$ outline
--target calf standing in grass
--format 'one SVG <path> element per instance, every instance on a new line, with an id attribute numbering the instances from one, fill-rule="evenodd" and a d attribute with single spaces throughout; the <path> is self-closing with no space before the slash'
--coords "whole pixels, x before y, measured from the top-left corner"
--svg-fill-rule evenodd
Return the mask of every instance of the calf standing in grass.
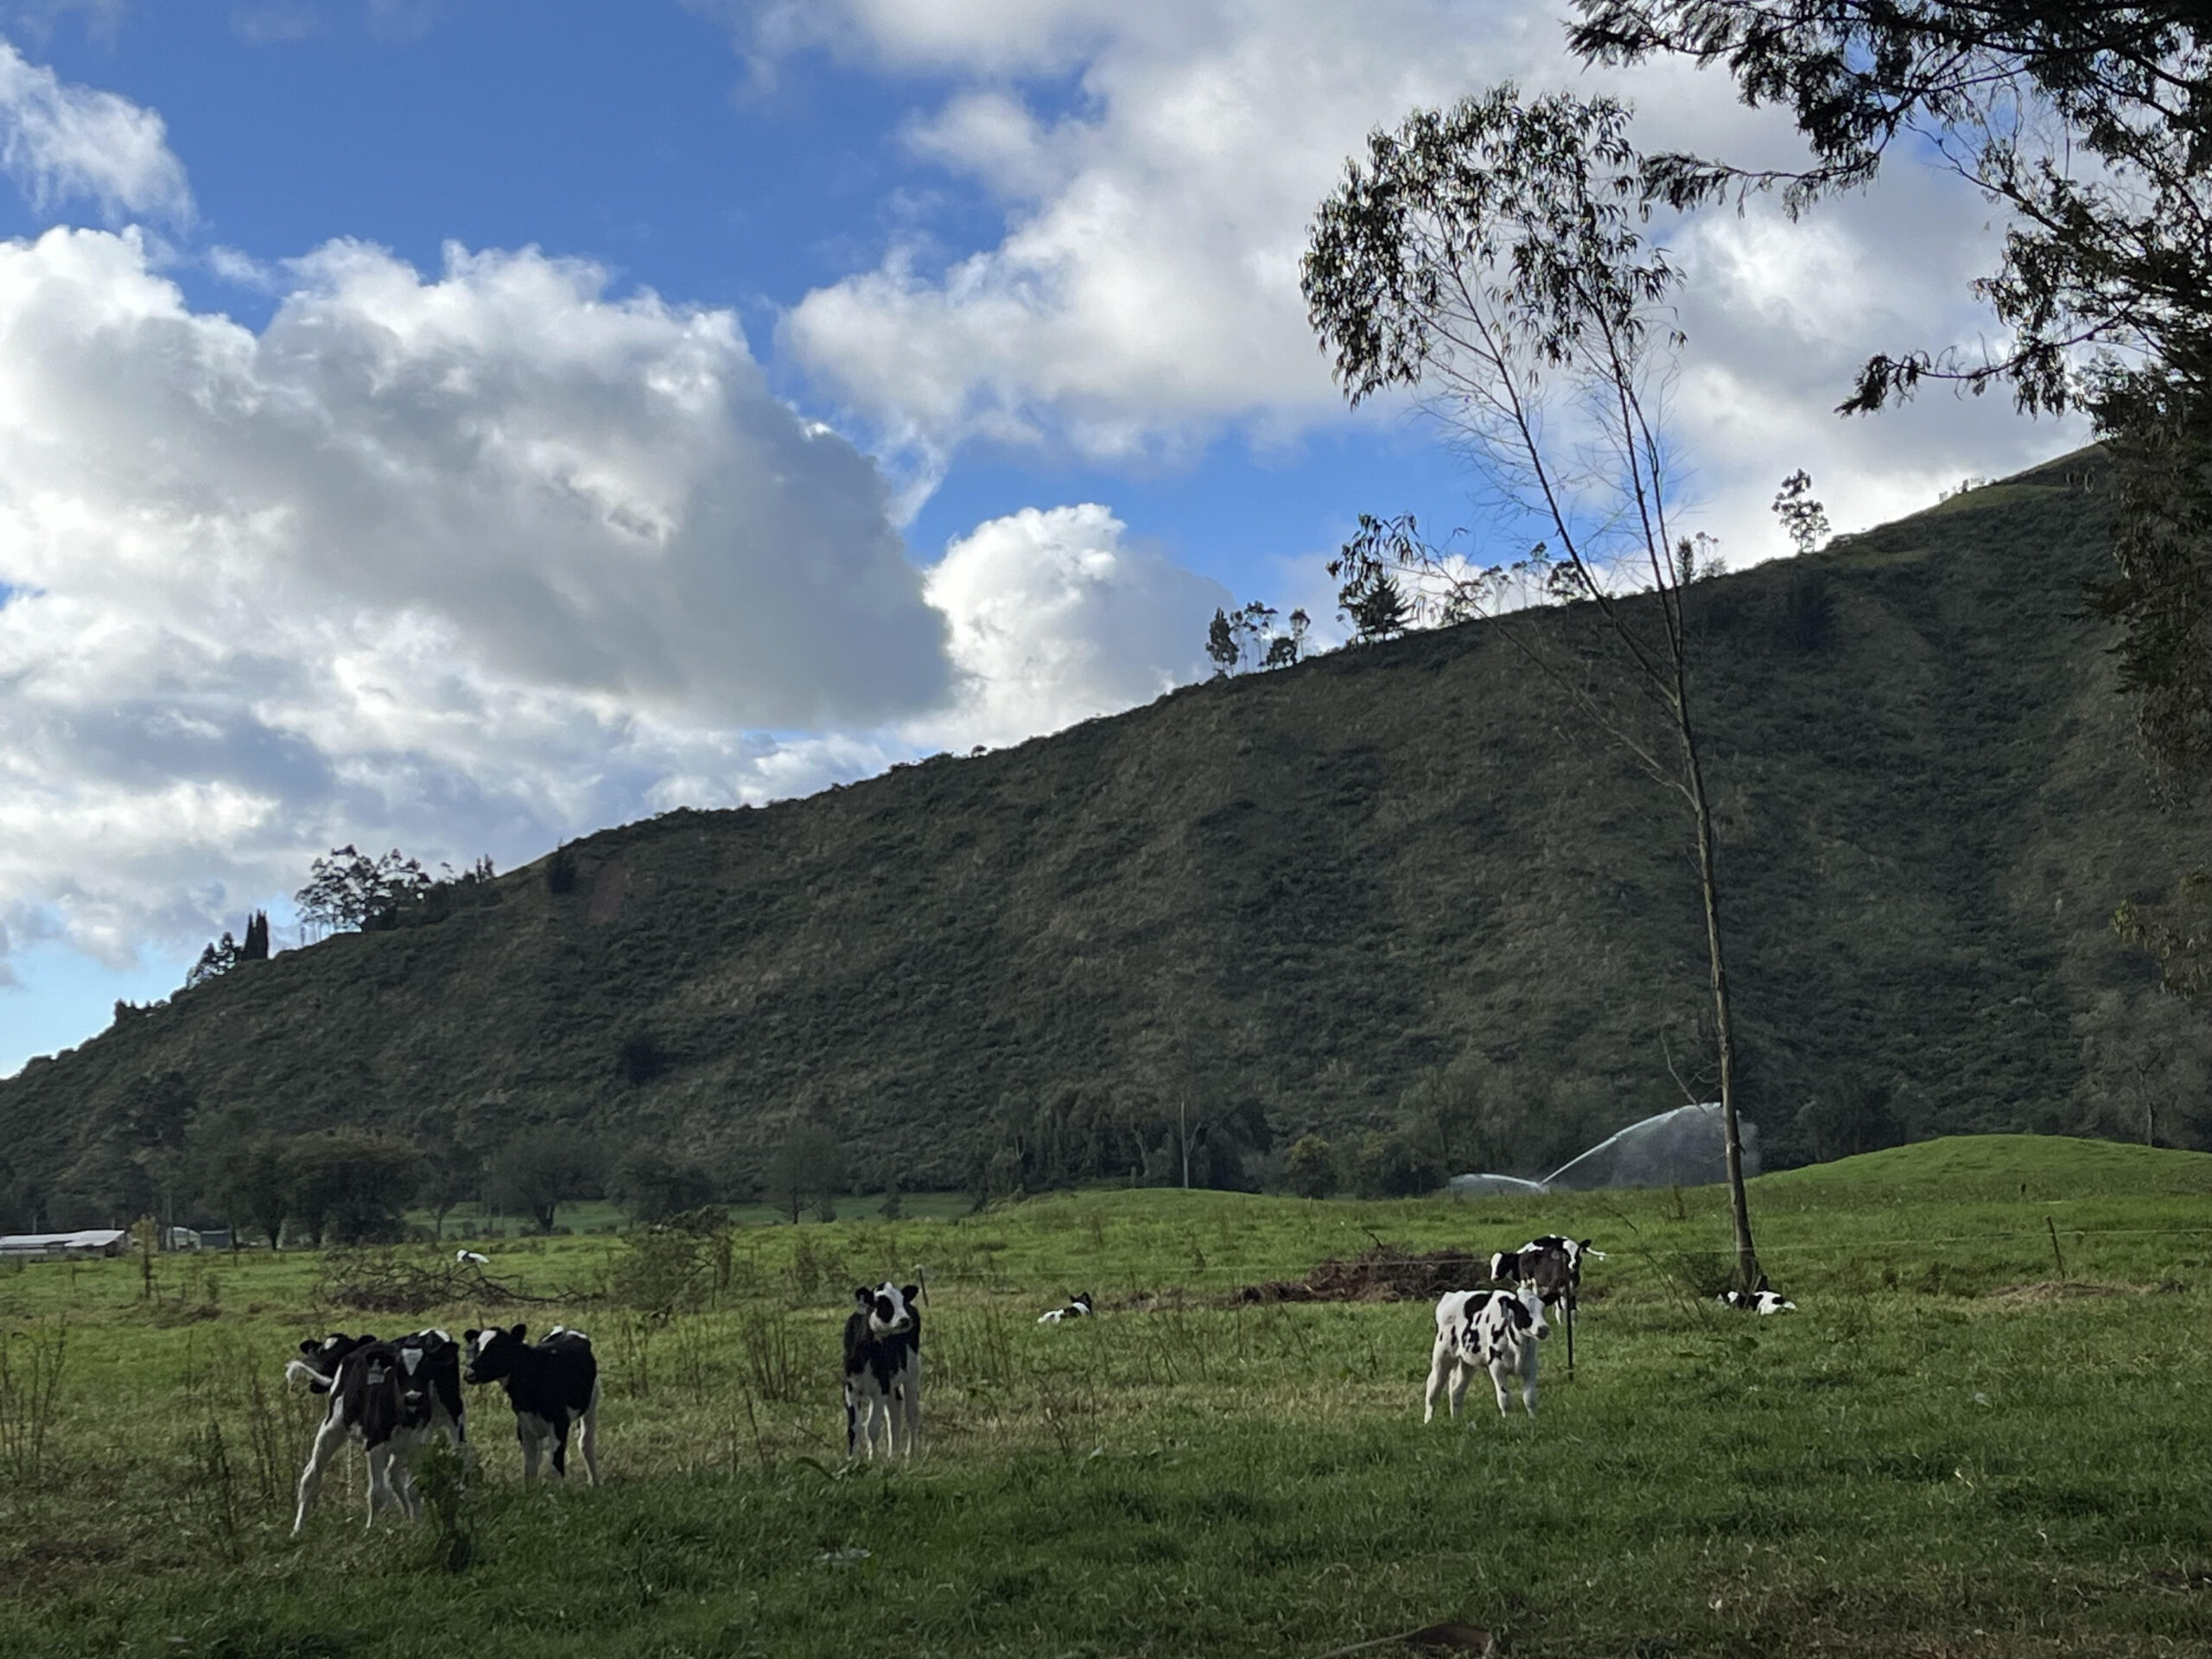
<path id="1" fill-rule="evenodd" d="M 441 1427 L 457 1444 L 466 1440 L 458 1381 L 458 1351 L 444 1332 L 427 1331 L 391 1342 L 340 1334 L 301 1342 L 301 1357 L 287 1363 L 287 1376 L 306 1379 L 313 1390 L 330 1395 L 330 1403 L 299 1483 L 294 1536 L 299 1535 L 318 1491 L 324 1465 L 340 1441 L 349 1437 L 363 1445 L 369 1469 L 368 1522 L 372 1527 L 378 1507 L 393 1503 L 411 1516 L 418 1507 L 407 1465 L 415 1451 Z"/>
<path id="2" fill-rule="evenodd" d="M 1499 1252 L 1491 1258 L 1492 1280 L 1537 1289 L 1547 1306 L 1563 1306 L 1567 1340 L 1567 1366 L 1571 1376 L 1574 1367 L 1574 1334 L 1583 1259 L 1605 1260 L 1605 1253 L 1591 1249 L 1591 1242 L 1548 1234 L 1531 1240 L 1516 1251 Z"/>
<path id="3" fill-rule="evenodd" d="M 1511 1291 L 1454 1291 L 1441 1296 L 1435 1308 L 1436 1332 L 1425 1398 L 1424 1422 L 1431 1421 L 1439 1395 L 1447 1392 L 1448 1414 L 1456 1417 L 1470 1380 L 1481 1370 L 1491 1373 L 1501 1415 L 1510 1412 L 1509 1382 L 1517 1377 L 1523 1407 L 1532 1420 L 1535 1414 L 1537 1393 L 1537 1342 L 1549 1332 L 1541 1294 L 1531 1286 Z"/>
<path id="4" fill-rule="evenodd" d="M 887 1457 L 899 1452 L 900 1420 L 905 1425 L 905 1454 L 911 1459 L 918 1446 L 921 1377 L 919 1286 L 895 1287 L 887 1281 L 873 1290 L 861 1287 L 855 1290 L 855 1310 L 848 1319 L 843 1339 L 843 1395 L 848 1431 L 848 1456 L 852 1458 L 862 1440 L 872 1461 L 879 1425 L 883 1429 Z"/>
<path id="5" fill-rule="evenodd" d="M 525 1343 L 526 1325 L 519 1323 L 511 1328 L 471 1329 L 463 1333 L 469 1357 L 465 1379 L 473 1385 L 500 1382 L 515 1411 L 525 1480 L 536 1478 L 544 1441 L 552 1440 L 551 1466 L 554 1475 L 564 1478 L 570 1425 L 581 1424 L 580 1447 L 592 1486 L 601 1484 L 594 1445 L 601 1394 L 597 1364 L 588 1337 L 558 1325 L 535 1344 Z"/>

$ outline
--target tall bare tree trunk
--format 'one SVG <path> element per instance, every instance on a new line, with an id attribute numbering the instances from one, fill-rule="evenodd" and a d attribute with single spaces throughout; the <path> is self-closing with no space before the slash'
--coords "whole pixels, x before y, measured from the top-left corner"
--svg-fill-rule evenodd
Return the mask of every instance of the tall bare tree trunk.
<path id="1" fill-rule="evenodd" d="M 1679 692 L 1675 705 L 1678 732 L 1685 753 L 1687 778 L 1696 823 L 1699 868 L 1707 941 L 1711 991 L 1715 1020 L 1726 1178 L 1730 1191 L 1736 1249 L 1738 1288 L 1748 1292 L 1758 1283 L 1760 1271 L 1751 1228 L 1743 1166 L 1741 1137 L 1735 1101 L 1732 1025 L 1719 922 L 1719 904 L 1711 813 L 1687 701 Z M 1677 656 L 1678 685 L 1684 667 Z"/>

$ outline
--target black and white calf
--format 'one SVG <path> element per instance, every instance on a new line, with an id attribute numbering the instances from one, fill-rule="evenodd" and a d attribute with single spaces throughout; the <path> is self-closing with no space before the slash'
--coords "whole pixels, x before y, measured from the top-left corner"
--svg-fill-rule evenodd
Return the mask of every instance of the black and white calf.
<path id="1" fill-rule="evenodd" d="M 443 1331 L 426 1331 L 391 1342 L 341 1334 L 301 1342 L 301 1357 L 287 1363 L 287 1377 L 306 1380 L 312 1390 L 330 1395 L 330 1402 L 299 1483 L 294 1535 L 300 1534 L 320 1486 L 324 1465 L 340 1442 L 350 1437 L 363 1446 L 369 1469 L 367 1523 L 373 1525 L 378 1510 L 389 1502 L 412 1516 L 418 1507 L 407 1465 L 414 1452 L 441 1428 L 458 1445 L 466 1441 L 458 1374 L 458 1350 Z"/>
<path id="2" fill-rule="evenodd" d="M 1432 1420 L 1439 1395 L 1446 1395 L 1448 1414 L 1456 1418 L 1469 1382 L 1480 1370 L 1490 1372 L 1501 1415 L 1510 1410 L 1509 1384 L 1516 1378 L 1524 1409 L 1534 1418 L 1537 1397 L 1537 1342 L 1549 1332 L 1542 1296 L 1531 1286 L 1509 1291 L 1454 1291 L 1441 1296 L 1435 1308 L 1436 1332 L 1425 1397 L 1424 1423 Z"/>
<path id="3" fill-rule="evenodd" d="M 868 1459 L 873 1459 L 879 1426 L 883 1430 L 887 1457 L 899 1452 L 903 1419 L 905 1454 L 911 1459 L 918 1448 L 921 1379 L 921 1313 L 916 1304 L 919 1285 L 897 1287 L 887 1281 L 873 1289 L 855 1287 L 855 1307 L 844 1330 L 842 1395 L 847 1420 L 849 1459 L 864 1440 Z"/>
<path id="4" fill-rule="evenodd" d="M 1723 1306 L 1762 1315 L 1769 1315 L 1788 1311 L 1796 1311 L 1796 1305 L 1772 1289 L 1765 1275 L 1761 1274 L 1752 1290 L 1747 1293 L 1733 1289 L 1724 1291 L 1715 1300 Z"/>
<path id="5" fill-rule="evenodd" d="M 1535 1287 L 1547 1306 L 1562 1306 L 1567 1337 L 1567 1363 L 1571 1374 L 1574 1363 L 1573 1342 L 1583 1259 L 1605 1260 L 1605 1253 L 1591 1249 L 1591 1242 L 1548 1234 L 1531 1240 L 1516 1250 L 1496 1253 L 1491 1261 L 1491 1279 L 1525 1287 Z"/>
<path id="6" fill-rule="evenodd" d="M 442 1432 L 455 1446 L 466 1449 L 466 1406 L 461 1383 L 459 1344 L 442 1329 L 429 1328 L 396 1340 L 410 1381 L 427 1382 L 430 1429 Z M 343 1360 L 353 1350 L 378 1341 L 374 1336 L 334 1333 L 320 1340 L 304 1338 L 300 1344 L 300 1357 L 287 1363 L 285 1370 L 288 1381 L 304 1381 L 314 1393 L 332 1393 Z"/>
<path id="7" fill-rule="evenodd" d="M 600 1484 L 595 1445 L 601 1390 L 596 1360 L 587 1336 L 558 1325 L 534 1344 L 525 1342 L 526 1325 L 519 1323 L 510 1328 L 469 1329 L 463 1333 L 469 1359 L 464 1376 L 470 1384 L 501 1383 L 515 1412 L 525 1481 L 536 1478 L 545 1441 L 552 1441 L 552 1473 L 563 1478 L 571 1424 L 580 1425 L 579 1446 L 592 1486 Z"/>
<path id="8" fill-rule="evenodd" d="M 1049 1311 L 1039 1316 L 1037 1322 L 1040 1324 L 1057 1324 L 1067 1319 L 1087 1317 L 1093 1313 L 1093 1300 L 1090 1292 L 1084 1292 L 1075 1294 L 1065 1306 Z"/>

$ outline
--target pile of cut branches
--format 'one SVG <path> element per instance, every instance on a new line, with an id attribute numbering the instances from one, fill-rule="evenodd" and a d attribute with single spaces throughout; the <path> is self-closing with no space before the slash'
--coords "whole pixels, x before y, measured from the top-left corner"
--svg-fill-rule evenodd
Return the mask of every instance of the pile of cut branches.
<path id="1" fill-rule="evenodd" d="M 532 1295 L 492 1277 L 480 1262 L 443 1260 L 393 1251 L 333 1252 L 313 1291 L 315 1305 L 375 1313 L 412 1314 L 446 1306 L 533 1304 L 574 1299 Z"/>
<path id="2" fill-rule="evenodd" d="M 1268 1281 L 1240 1287 L 1230 1300 L 1236 1303 L 1353 1301 L 1378 1302 L 1433 1299 L 1450 1290 L 1484 1287 L 1491 1284 L 1488 1259 L 1465 1251 L 1414 1252 L 1406 1246 L 1380 1243 L 1349 1260 L 1331 1257 L 1319 1263 L 1304 1280 Z"/>

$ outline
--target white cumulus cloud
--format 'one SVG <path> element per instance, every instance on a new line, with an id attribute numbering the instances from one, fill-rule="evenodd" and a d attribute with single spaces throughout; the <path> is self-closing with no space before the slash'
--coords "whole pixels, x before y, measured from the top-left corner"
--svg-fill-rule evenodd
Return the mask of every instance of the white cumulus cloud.
<path id="1" fill-rule="evenodd" d="M 951 544 L 928 576 L 927 596 L 949 619 L 951 656 L 963 678 L 961 694 L 951 712 L 912 723 L 913 741 L 945 747 L 1005 744 L 1147 702 L 1204 675 L 1206 627 L 1216 608 L 1235 603 L 1226 588 L 1128 540 L 1126 526 L 1103 505 L 1087 505 L 1026 510 L 988 522 Z"/>
<path id="2" fill-rule="evenodd" d="M 194 214 L 185 168 L 168 148 L 161 115 L 110 92 L 61 81 L 52 68 L 28 62 L 12 44 L 0 39 L 0 166 L 41 213 L 69 200 L 94 202 L 112 219 L 149 217 L 176 224 L 188 223 Z"/>
<path id="3" fill-rule="evenodd" d="M 143 936 L 186 932 L 300 882 L 307 856 L 337 840 L 400 844 L 430 857 L 534 855 L 562 834 L 625 817 L 686 778 L 721 799 L 757 793 L 748 729 L 877 728 L 943 703 L 953 688 L 946 628 L 887 518 L 886 488 L 865 456 L 769 396 L 730 315 L 607 294 L 603 270 L 537 254 L 453 251 L 434 278 L 372 247 L 335 243 L 293 267 L 296 286 L 260 334 L 188 308 L 133 233 L 61 230 L 0 247 L 0 916 L 22 939 L 59 934 L 117 961 Z"/>
<path id="4" fill-rule="evenodd" d="M 1744 109 L 1726 79 L 1670 63 L 1592 74 L 1566 56 L 1559 17 L 1545 6 L 1392 0 L 1350 8 L 1325 0 L 1192 0 L 1171 5 L 1061 0 L 1017 6 L 815 0 L 805 5 L 728 6 L 746 52 L 771 58 L 825 50 L 931 99 L 905 131 L 912 156 L 969 179 L 1004 210 L 1002 237 L 944 257 L 924 238 L 894 238 L 878 264 L 807 294 L 785 321 L 783 343 L 926 486 L 963 443 L 979 441 L 1058 447 L 1109 464 L 1190 453 L 1226 430 L 1269 443 L 1347 417 L 1306 322 L 1297 270 L 1312 213 L 1371 130 L 1510 78 L 1530 90 L 1611 91 L 1636 104 L 1637 143 L 1779 166 L 1803 155 L 1783 115 Z M 1839 522 L 1860 524 L 1929 500 L 1936 483 L 2020 465 L 2084 437 L 2081 426 L 2018 421 L 2000 397 L 1965 406 L 1936 391 L 1909 413 L 1845 423 L 1829 413 L 1872 352 L 1977 342 L 1990 320 L 1967 285 L 1996 264 L 1999 226 L 1965 186 L 1899 157 L 1875 190 L 1822 206 L 1795 226 L 1764 201 L 1653 230 L 1674 243 L 1688 277 L 1680 302 L 1691 337 L 1675 415 L 1713 522 L 1739 561 L 1785 545 L 1760 514 L 1783 473 L 1809 467 Z"/>

